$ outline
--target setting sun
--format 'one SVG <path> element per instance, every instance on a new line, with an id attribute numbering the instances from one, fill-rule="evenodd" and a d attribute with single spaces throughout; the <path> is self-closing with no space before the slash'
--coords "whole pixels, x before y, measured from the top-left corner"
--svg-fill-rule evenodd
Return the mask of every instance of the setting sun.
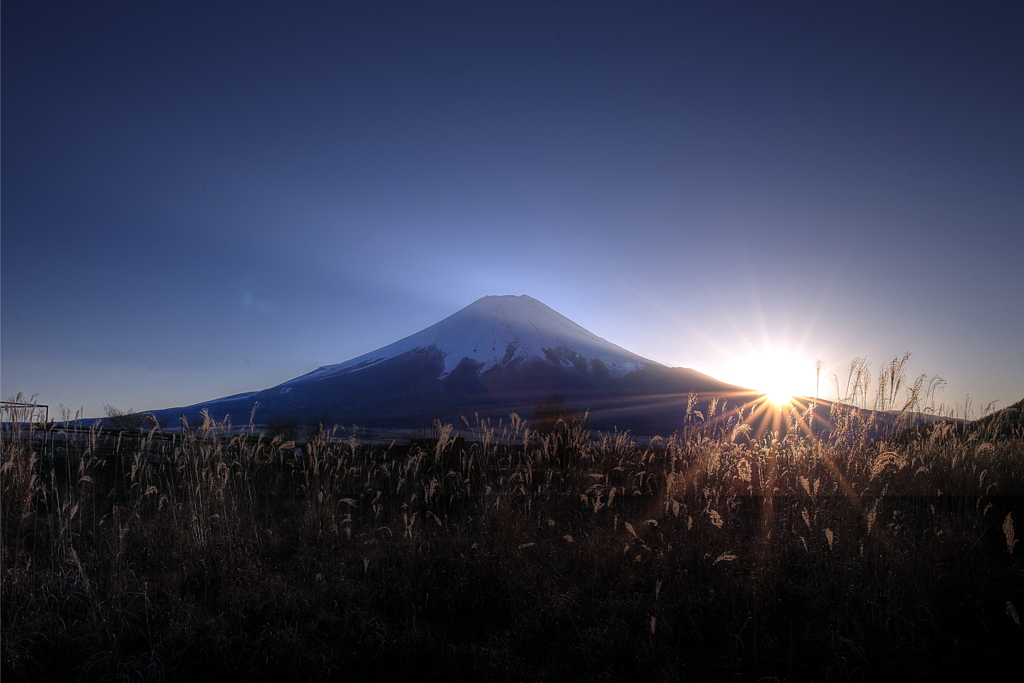
<path id="1" fill-rule="evenodd" d="M 772 391 L 769 391 L 764 394 L 767 400 L 776 405 L 787 405 L 791 402 L 793 395 L 788 393 Z"/>
<path id="2" fill-rule="evenodd" d="M 785 405 L 791 402 L 792 396 L 812 394 L 815 375 L 813 362 L 809 361 L 796 352 L 787 350 L 769 347 L 751 353 L 746 356 L 735 360 L 733 375 L 738 383 L 756 390 L 776 405 Z"/>

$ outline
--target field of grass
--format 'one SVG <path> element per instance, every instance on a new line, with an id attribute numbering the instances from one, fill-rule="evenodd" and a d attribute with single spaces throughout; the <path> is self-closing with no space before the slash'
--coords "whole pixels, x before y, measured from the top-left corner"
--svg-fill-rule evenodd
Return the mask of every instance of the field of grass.
<path id="1" fill-rule="evenodd" d="M 43 445 L 46 428 L 2 434 L 2 672 L 4 680 L 433 680 L 934 680 L 985 672 L 1016 678 L 1024 666 L 1024 556 L 1017 538 L 1024 512 L 1024 433 L 995 418 L 971 430 L 943 424 L 886 441 L 869 441 L 866 422 L 853 410 L 827 444 L 791 429 L 784 438 L 755 437 L 733 418 L 720 420 L 707 409 L 678 434 L 639 447 L 629 434 L 591 435 L 578 420 L 536 430 L 517 416 L 497 424 L 438 425 L 439 438 L 425 446 L 374 446 L 320 432 L 296 459 L 292 443 L 234 432 L 211 421 L 170 439 L 155 431 L 113 435 L 93 428 L 78 441 Z"/>

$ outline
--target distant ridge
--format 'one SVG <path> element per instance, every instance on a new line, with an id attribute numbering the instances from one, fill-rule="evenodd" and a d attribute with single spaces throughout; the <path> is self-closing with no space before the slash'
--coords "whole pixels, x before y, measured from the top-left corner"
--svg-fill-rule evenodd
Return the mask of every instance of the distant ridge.
<path id="1" fill-rule="evenodd" d="M 904 430 L 896 435 L 896 440 L 903 443 L 926 437 L 933 438 L 940 428 L 945 432 L 938 432 L 946 437 L 954 436 L 961 438 L 975 435 L 983 441 L 987 441 L 1011 438 L 1018 438 L 1024 434 L 1024 399 L 1016 403 L 972 421 L 960 419 L 933 417 L 925 423 L 916 425 Z"/>

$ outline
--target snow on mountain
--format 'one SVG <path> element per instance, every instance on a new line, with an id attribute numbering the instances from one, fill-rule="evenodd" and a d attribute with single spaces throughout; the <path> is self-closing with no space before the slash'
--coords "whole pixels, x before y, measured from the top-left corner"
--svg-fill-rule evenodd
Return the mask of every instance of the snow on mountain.
<path id="1" fill-rule="evenodd" d="M 357 372 L 418 349 L 435 350 L 444 356 L 444 370 L 441 378 L 446 377 L 467 358 L 477 365 L 479 372 L 485 372 L 495 366 L 508 367 L 546 361 L 569 369 L 585 363 L 591 369 L 606 369 L 609 377 L 619 377 L 649 365 L 664 367 L 657 363 L 632 353 L 596 335 L 531 296 L 484 296 L 443 320 L 417 333 L 374 351 L 339 364 L 325 366 L 281 385 L 324 379 L 341 374 Z"/>

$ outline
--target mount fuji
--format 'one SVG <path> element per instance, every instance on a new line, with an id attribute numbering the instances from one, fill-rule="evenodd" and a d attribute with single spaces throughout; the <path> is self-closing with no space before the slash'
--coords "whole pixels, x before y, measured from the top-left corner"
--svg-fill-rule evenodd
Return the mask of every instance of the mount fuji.
<path id="1" fill-rule="evenodd" d="M 589 412 L 589 424 L 596 429 L 630 430 L 637 434 L 668 434 L 679 429 L 689 395 L 726 398 L 734 405 L 754 398 L 756 392 L 719 381 L 691 369 L 669 367 L 633 353 L 599 337 L 530 296 L 485 296 L 445 319 L 406 338 L 339 364 L 329 365 L 265 390 L 230 396 L 185 407 L 153 411 L 158 419 L 171 421 L 182 415 L 193 420 L 205 409 L 217 421 L 230 414 L 236 423 L 247 420 L 256 405 L 256 423 L 285 415 L 304 423 L 312 421 L 368 427 L 416 428 L 435 417 L 458 424 L 461 417 L 507 418 L 514 411 L 529 420 L 537 403 L 557 394 L 567 404 Z"/>

